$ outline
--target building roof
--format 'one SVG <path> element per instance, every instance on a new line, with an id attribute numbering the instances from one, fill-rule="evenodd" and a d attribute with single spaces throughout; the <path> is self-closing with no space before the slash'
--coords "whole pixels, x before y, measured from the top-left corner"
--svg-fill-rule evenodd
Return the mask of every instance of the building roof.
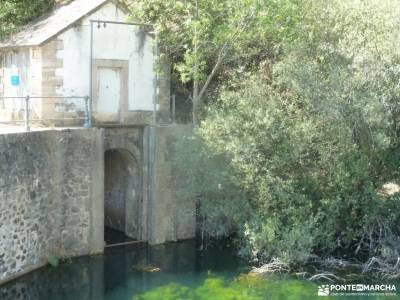
<path id="1" fill-rule="evenodd" d="M 44 43 L 70 26 L 84 17 L 97 9 L 110 0 L 75 0 L 69 4 L 60 6 L 58 7 L 50 13 L 31 23 L 26 26 L 19 32 L 12 36 L 8 39 L 0 43 L 0 48 L 30 46 L 38 46 Z"/>

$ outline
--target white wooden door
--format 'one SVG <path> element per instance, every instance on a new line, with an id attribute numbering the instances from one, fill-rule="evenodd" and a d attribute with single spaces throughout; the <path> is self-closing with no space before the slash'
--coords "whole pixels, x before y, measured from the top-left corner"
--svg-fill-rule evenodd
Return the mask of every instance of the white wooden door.
<path id="1" fill-rule="evenodd" d="M 111 67 L 98 67 L 97 72 L 97 105 L 96 110 L 99 117 L 105 121 L 118 122 L 119 118 L 121 102 L 121 68 Z"/>

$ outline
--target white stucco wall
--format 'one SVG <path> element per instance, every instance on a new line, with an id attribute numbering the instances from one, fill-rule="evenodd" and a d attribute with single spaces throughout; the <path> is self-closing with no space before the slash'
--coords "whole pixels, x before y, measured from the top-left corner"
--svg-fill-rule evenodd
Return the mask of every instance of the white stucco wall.
<path id="1" fill-rule="evenodd" d="M 155 91 L 154 84 L 156 75 L 154 68 L 154 46 L 153 39 L 148 35 L 139 32 L 138 26 L 129 26 L 125 25 L 107 24 L 105 28 L 102 23 L 99 29 L 96 24 L 94 27 L 93 50 L 93 59 L 124 60 L 129 61 L 128 90 L 128 110 L 153 111 L 153 96 Z M 58 39 L 63 41 L 64 49 L 57 52 L 57 58 L 63 59 L 63 67 L 56 70 L 56 75 L 63 77 L 63 87 L 56 92 L 65 96 L 84 96 L 89 95 L 90 85 L 90 20 L 127 21 L 127 17 L 123 11 L 118 8 L 114 4 L 110 3 L 105 5 L 91 15 L 85 18 L 78 24 L 58 36 Z M 76 102 L 79 108 L 80 105 Z"/>
<path id="2" fill-rule="evenodd" d="M 32 96 L 36 96 L 40 95 L 41 79 L 41 68 L 40 49 L 29 47 L 11 50 L 5 50 L 0 53 L 0 78 L 1 76 L 0 93 L 0 97 L 22 97 L 18 99 L 0 99 L 1 119 L 7 120 L 11 118 L 18 118 L 18 116 L 22 116 L 25 108 L 25 102 L 24 97 L 28 95 Z M 14 87 L 11 83 L 11 75 L 19 75 L 20 84 Z M 38 99 L 31 99 L 32 104 L 31 107 L 36 114 L 39 110 L 38 105 L 35 105 Z"/>

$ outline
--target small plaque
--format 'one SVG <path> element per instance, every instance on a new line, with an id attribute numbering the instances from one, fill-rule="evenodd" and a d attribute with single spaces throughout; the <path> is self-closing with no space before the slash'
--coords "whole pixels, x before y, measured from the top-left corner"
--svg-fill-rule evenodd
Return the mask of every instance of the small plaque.
<path id="1" fill-rule="evenodd" d="M 11 78 L 11 85 L 14 86 L 19 86 L 20 84 L 20 77 L 17 75 L 12 75 Z"/>

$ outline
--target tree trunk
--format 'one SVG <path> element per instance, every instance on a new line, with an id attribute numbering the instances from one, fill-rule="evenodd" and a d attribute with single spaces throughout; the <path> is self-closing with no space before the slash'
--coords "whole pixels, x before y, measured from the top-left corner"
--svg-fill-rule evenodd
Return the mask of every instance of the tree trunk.
<path id="1" fill-rule="evenodd" d="M 193 121 L 193 125 L 195 126 L 199 125 L 199 115 L 200 111 L 199 94 L 199 85 L 198 80 L 195 79 L 193 85 L 193 105 L 192 109 Z"/>
<path id="2" fill-rule="evenodd" d="M 199 92 L 199 82 L 197 76 L 198 78 L 198 65 L 197 61 L 198 51 L 198 43 L 197 30 L 195 30 L 195 36 L 194 51 L 195 55 L 194 76 L 193 88 L 192 103 L 192 109 L 193 125 L 198 127 L 199 123 Z M 197 21 L 199 17 L 198 1 L 196 0 L 196 10 L 195 15 Z"/>

